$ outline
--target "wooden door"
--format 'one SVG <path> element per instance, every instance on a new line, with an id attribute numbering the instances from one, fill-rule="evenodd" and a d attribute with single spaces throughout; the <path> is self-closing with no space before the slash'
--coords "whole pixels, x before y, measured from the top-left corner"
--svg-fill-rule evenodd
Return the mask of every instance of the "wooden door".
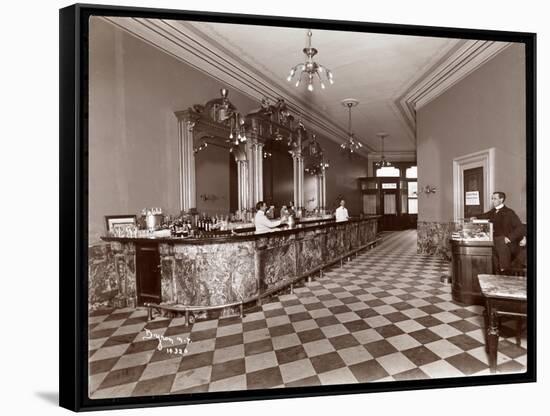
<path id="1" fill-rule="evenodd" d="M 161 280 L 160 257 L 157 244 L 151 245 L 140 245 L 136 245 L 136 259 L 137 301 L 139 306 L 146 302 L 157 303 L 161 303 Z"/>
<path id="2" fill-rule="evenodd" d="M 382 226 L 385 231 L 401 229 L 400 218 L 400 193 L 397 181 L 384 181 L 381 185 L 381 208 L 383 217 L 382 222 Z"/>
<path id="3" fill-rule="evenodd" d="M 375 215 L 380 214 L 379 180 L 376 178 L 360 178 L 360 189 L 362 193 L 363 210 L 362 211 L 364 215 Z"/>
<path id="4" fill-rule="evenodd" d="M 463 176 L 464 192 L 463 196 L 464 212 L 464 218 L 468 218 L 480 215 L 484 212 L 483 202 L 484 200 L 484 188 L 483 167 L 468 169 L 463 171 Z"/>

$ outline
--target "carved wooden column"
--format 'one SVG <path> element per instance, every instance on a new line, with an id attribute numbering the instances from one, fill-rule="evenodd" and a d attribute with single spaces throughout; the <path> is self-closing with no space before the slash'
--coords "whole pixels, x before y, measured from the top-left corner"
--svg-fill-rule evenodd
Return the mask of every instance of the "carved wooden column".
<path id="1" fill-rule="evenodd" d="M 304 178 L 304 161 L 302 156 L 298 153 L 293 153 L 293 182 L 294 186 L 293 190 L 294 194 L 293 196 L 294 206 L 298 209 L 303 208 L 304 204 L 304 196 L 303 192 Z"/>
<path id="2" fill-rule="evenodd" d="M 249 188 L 249 170 L 248 161 L 244 160 L 237 160 L 238 176 L 238 207 L 239 211 L 251 208 L 250 207 Z"/>
<path id="3" fill-rule="evenodd" d="M 179 181 L 180 203 L 180 210 L 187 212 L 192 208 L 196 208 L 196 193 L 195 170 L 194 143 L 193 132 L 195 122 L 186 118 L 178 118 L 179 154 Z"/>
<path id="4" fill-rule="evenodd" d="M 317 209 L 321 210 L 323 196 L 321 191 L 322 187 L 322 180 L 321 175 L 315 175 L 315 201 L 317 204 Z"/>
<path id="5" fill-rule="evenodd" d="M 326 172 L 323 168 L 320 175 L 320 197 L 321 195 L 320 204 L 320 209 L 325 211 L 326 207 Z"/>
<path id="6" fill-rule="evenodd" d="M 263 151 L 264 143 L 258 141 L 255 146 L 256 154 L 256 163 L 255 170 L 256 168 L 255 184 L 254 188 L 255 192 L 255 199 L 254 204 L 263 199 Z"/>
<path id="7" fill-rule="evenodd" d="M 298 207 L 299 209 L 303 209 L 305 205 L 304 196 L 304 160 L 302 156 L 299 159 L 299 184 L 300 190 L 298 196 Z"/>
<path id="8" fill-rule="evenodd" d="M 247 147 L 247 157 L 251 162 L 249 166 L 249 176 L 250 180 L 249 195 L 249 207 L 253 208 L 257 202 L 263 199 L 263 149 L 264 143 L 260 141 L 252 140 Z"/>

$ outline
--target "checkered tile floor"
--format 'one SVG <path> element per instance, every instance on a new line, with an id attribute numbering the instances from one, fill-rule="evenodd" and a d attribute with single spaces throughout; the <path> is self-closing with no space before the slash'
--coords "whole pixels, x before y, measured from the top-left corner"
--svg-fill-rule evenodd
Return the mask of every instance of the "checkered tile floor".
<path id="1" fill-rule="evenodd" d="M 283 387 L 446 377 L 489 374 L 487 357 L 484 346 L 482 306 L 462 307 L 452 302 L 449 285 L 440 283 L 440 276 L 448 273 L 448 263 L 433 257 L 416 254 L 416 230 L 386 234 L 379 246 L 326 273 L 290 294 L 282 295 L 246 314 L 244 318 L 236 317 L 199 321 L 186 328 L 183 318 L 156 318 L 148 323 L 145 309 L 125 309 L 98 311 L 89 316 L 90 398 L 100 398 Z M 497 372 L 521 372 L 526 370 L 526 339 L 522 339 L 521 346 L 516 346 L 513 330 L 505 326 L 499 344 Z M 144 339 L 153 334 L 164 339 Z"/>

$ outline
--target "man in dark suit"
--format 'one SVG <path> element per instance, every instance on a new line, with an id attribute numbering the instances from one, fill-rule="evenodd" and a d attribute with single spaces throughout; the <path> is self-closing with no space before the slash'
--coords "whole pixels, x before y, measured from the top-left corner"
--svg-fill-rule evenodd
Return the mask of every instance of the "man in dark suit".
<path id="1" fill-rule="evenodd" d="M 489 219 L 493 224 L 493 241 L 497 259 L 497 272 L 502 273 L 511 268 L 512 256 L 517 250 L 518 243 L 524 236 L 524 228 L 521 221 L 514 211 L 503 204 L 506 198 L 505 192 L 494 192 L 492 198 L 493 208 L 489 211 L 476 218 Z"/>

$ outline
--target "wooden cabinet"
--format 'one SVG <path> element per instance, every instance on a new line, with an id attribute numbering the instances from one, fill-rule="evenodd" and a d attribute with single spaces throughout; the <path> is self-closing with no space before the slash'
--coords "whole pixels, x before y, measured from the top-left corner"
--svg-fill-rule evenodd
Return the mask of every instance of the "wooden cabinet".
<path id="1" fill-rule="evenodd" d="M 160 257 L 158 249 L 158 244 L 136 244 L 136 276 L 137 302 L 140 307 L 146 302 L 155 303 L 161 303 L 161 280 Z"/>
<path id="2" fill-rule="evenodd" d="M 493 243 L 490 241 L 480 241 L 470 242 L 455 240 L 451 240 L 452 252 L 452 297 L 454 301 L 464 304 L 474 305 L 484 305 L 484 300 L 482 297 L 479 283 L 477 278 L 478 274 L 493 274 Z"/>

